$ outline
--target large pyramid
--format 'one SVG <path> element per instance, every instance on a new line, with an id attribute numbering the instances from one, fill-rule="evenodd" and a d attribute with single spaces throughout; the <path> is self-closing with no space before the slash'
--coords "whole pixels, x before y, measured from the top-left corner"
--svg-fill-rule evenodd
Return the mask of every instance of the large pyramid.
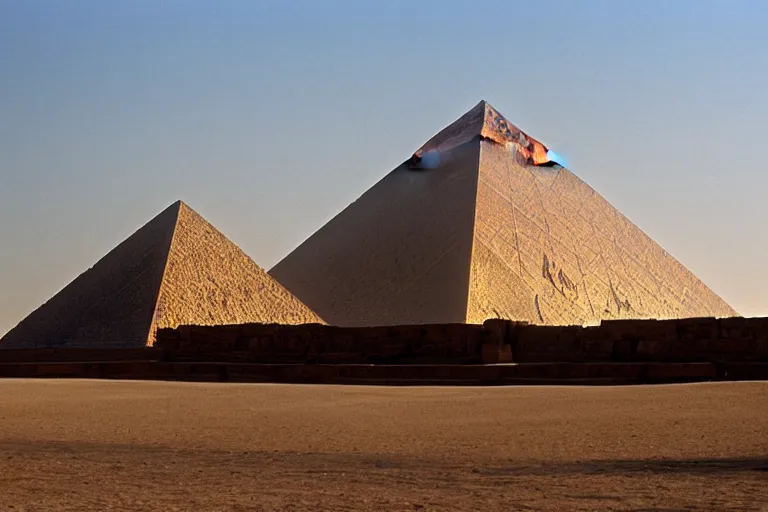
<path id="1" fill-rule="evenodd" d="M 56 346 L 75 347 L 134 347 L 152 345 L 156 328 L 177 326 L 181 324 L 220 324 L 254 322 L 291 324 L 321 322 L 320 318 L 274 280 L 235 245 L 183 202 L 179 201 L 170 206 L 119 245 L 6 334 L 0 341 L 1 348 L 23 348 Z"/>
<path id="2" fill-rule="evenodd" d="M 432 138 L 407 161 L 400 165 L 271 269 L 270 274 L 329 323 L 346 326 L 446 322 L 478 323 L 493 316 L 542 324 L 591 324 L 611 318 L 665 318 L 737 315 L 734 310 L 577 176 L 549 159 L 547 148 L 511 124 L 484 101 Z"/>

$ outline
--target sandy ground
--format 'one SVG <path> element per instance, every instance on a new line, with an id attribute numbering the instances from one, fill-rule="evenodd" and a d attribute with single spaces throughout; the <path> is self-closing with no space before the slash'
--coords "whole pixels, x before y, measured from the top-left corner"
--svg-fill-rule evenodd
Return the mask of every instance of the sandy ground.
<path id="1" fill-rule="evenodd" d="M 540 510 L 623 510 L 648 511 L 701 510 L 768 511 L 768 383 L 727 383 L 665 386 L 611 387 L 405 388 L 84 381 L 0 380 L 0 511 L 167 511 L 466 510 L 489 511 Z"/>

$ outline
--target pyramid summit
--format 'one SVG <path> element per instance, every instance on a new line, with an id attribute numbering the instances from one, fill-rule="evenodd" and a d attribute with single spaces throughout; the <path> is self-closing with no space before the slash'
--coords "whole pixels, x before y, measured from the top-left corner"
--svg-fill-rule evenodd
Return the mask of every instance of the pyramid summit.
<path id="1" fill-rule="evenodd" d="M 320 318 L 274 280 L 239 248 L 182 201 L 178 201 L 167 208 L 129 237 L 6 334 L 0 341 L 1 348 L 60 347 L 137 347 L 151 345 L 157 328 L 176 327 L 181 324 L 278 323 L 292 324 L 322 322 Z"/>
<path id="2" fill-rule="evenodd" d="M 547 148 L 509 122 L 484 100 L 426 142 L 421 148 L 300 245 L 269 272 L 272 276 L 331 324 L 350 326 L 419 323 L 481 322 L 493 317 L 553 325 L 598 323 L 601 319 L 731 316 L 738 314 L 681 264 L 572 172 L 549 159 Z"/>
<path id="3" fill-rule="evenodd" d="M 459 146 L 476 138 L 493 142 L 513 148 L 522 160 L 533 165 L 542 165 L 549 164 L 548 150 L 543 144 L 529 136 L 510 122 L 488 103 L 483 99 L 473 108 L 450 125 L 439 132 L 414 153 L 411 161 L 416 165 L 427 154 L 434 152 L 440 153 Z"/>

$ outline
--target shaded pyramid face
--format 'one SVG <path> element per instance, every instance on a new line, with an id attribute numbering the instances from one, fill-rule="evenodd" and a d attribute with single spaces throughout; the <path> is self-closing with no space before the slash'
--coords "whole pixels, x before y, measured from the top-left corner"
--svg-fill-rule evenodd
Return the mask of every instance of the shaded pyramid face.
<path id="1" fill-rule="evenodd" d="M 23 348 L 57 346 L 74 347 L 139 347 L 153 344 L 156 329 L 184 324 L 279 323 L 293 324 L 321 322 L 320 318 L 274 280 L 234 244 L 184 203 L 177 201 L 128 238 L 0 339 L 1 348 Z"/>
<path id="2" fill-rule="evenodd" d="M 706 316 L 736 316 L 735 311 L 578 177 L 549 159 L 546 147 L 508 122 L 486 102 L 482 102 L 431 140 L 281 261 L 269 273 L 330 324 L 356 326 L 361 325 L 460 322 L 478 323 L 496 317 L 542 324 L 593 324 L 607 318 L 672 318 Z"/>

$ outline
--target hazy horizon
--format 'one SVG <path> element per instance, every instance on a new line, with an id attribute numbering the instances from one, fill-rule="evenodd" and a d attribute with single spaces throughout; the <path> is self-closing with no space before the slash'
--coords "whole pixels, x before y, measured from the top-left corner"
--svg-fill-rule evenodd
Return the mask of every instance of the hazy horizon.
<path id="1" fill-rule="evenodd" d="M 744 316 L 768 315 L 768 242 L 760 233 L 760 220 L 768 218 L 761 129 L 768 116 L 768 37 L 762 27 L 768 15 L 768 3 L 740 1 L 651 1 L 640 4 L 605 1 L 483 2 L 391 2 L 365 7 L 355 2 L 164 2 L 0 2 L 0 336 L 171 203 L 181 198 L 238 245 L 261 266 L 268 269 L 401 162 L 430 137 L 484 98 L 522 129 L 564 157 L 572 170 Z"/>

